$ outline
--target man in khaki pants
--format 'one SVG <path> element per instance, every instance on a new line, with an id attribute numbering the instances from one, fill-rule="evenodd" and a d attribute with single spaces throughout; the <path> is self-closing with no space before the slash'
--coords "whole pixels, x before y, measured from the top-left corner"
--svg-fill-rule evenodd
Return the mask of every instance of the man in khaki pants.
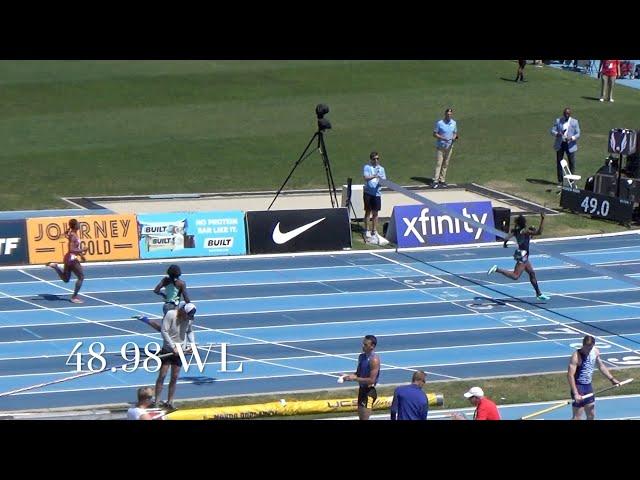
<path id="1" fill-rule="evenodd" d="M 436 122 L 434 128 L 433 135 L 436 139 L 436 167 L 432 185 L 433 188 L 447 187 L 445 180 L 448 166 L 452 151 L 453 142 L 458 139 L 457 124 L 453 117 L 453 109 L 448 107 L 445 111 L 444 118 Z"/>

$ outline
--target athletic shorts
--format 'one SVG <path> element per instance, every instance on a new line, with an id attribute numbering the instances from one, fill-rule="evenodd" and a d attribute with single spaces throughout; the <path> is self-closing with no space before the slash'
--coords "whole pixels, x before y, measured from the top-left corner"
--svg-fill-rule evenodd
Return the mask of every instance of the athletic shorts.
<path id="1" fill-rule="evenodd" d="M 381 196 L 376 196 L 364 193 L 363 198 L 365 210 L 375 211 L 376 212 L 380 211 L 381 207 Z"/>
<path id="2" fill-rule="evenodd" d="M 179 355 L 175 354 L 171 355 L 167 355 L 169 356 L 161 358 L 162 365 L 166 364 L 175 365 L 181 368 L 182 364 L 182 363 Z M 163 347 L 158 355 L 162 355 L 166 354 L 171 353 L 174 351 Z"/>
<path id="3" fill-rule="evenodd" d="M 69 252 L 64 256 L 63 263 L 66 265 L 72 265 L 75 261 L 80 262 L 80 258 L 75 254 Z"/>
<path id="4" fill-rule="evenodd" d="M 577 383 L 576 386 L 578 393 L 582 396 L 593 392 L 593 387 L 591 383 L 586 385 Z M 584 407 L 584 406 L 595 402 L 595 395 L 588 398 L 579 402 L 573 402 L 571 406 L 578 408 Z M 574 399 L 573 391 L 571 393 L 571 398 Z"/>
<path id="5" fill-rule="evenodd" d="M 172 302 L 165 302 L 163 305 L 163 314 L 166 314 L 168 311 L 176 309 L 179 306 Z"/>
<path id="6" fill-rule="evenodd" d="M 372 409 L 374 403 L 377 399 L 377 392 L 374 386 L 369 387 L 365 387 L 361 386 L 358 393 L 358 406 L 368 409 Z"/>
<path id="7" fill-rule="evenodd" d="M 517 263 L 526 263 L 528 260 L 528 252 L 525 250 L 516 249 L 513 256 Z"/>

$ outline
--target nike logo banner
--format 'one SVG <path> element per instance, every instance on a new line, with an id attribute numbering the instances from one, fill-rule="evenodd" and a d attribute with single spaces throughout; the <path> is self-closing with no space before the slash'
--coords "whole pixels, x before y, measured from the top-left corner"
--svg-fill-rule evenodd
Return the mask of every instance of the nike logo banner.
<path id="1" fill-rule="evenodd" d="M 273 241 L 277 244 L 283 244 L 291 240 L 324 220 L 325 220 L 326 216 L 320 219 L 285 233 L 280 231 L 280 222 L 277 223 L 274 230 L 272 235 Z"/>
<path id="2" fill-rule="evenodd" d="M 256 212 L 247 212 L 246 217 L 249 248 L 249 253 L 275 253 L 330 250 L 339 250 L 351 248 L 351 231 L 348 210 L 344 208 L 330 208 L 328 209 L 289 210 L 276 210 Z"/>

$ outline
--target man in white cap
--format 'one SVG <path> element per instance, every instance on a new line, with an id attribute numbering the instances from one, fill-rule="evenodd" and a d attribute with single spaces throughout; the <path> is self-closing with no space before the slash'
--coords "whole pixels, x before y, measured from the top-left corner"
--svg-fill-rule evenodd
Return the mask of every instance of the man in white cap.
<path id="1" fill-rule="evenodd" d="M 501 418 L 496 405 L 494 402 L 485 396 L 483 390 L 479 387 L 472 387 L 464 395 L 476 409 L 474 413 L 474 420 L 500 420 Z M 456 420 L 466 420 L 466 417 L 460 413 L 453 413 L 452 418 Z"/>
<path id="2" fill-rule="evenodd" d="M 171 376 L 168 391 L 168 400 L 163 406 L 170 410 L 175 410 L 173 402 L 177 381 L 182 365 L 181 359 L 178 353 L 178 343 L 185 353 L 189 353 L 195 345 L 195 338 L 192 326 L 197 307 L 192 303 L 186 303 L 182 302 L 177 309 L 167 311 L 162 321 L 161 329 L 161 333 L 164 343 L 159 355 L 167 355 L 161 358 L 162 363 L 155 386 L 156 402 L 157 407 L 160 399 L 165 377 L 169 367 L 171 364 Z M 190 345 L 187 347 L 187 340 Z"/>

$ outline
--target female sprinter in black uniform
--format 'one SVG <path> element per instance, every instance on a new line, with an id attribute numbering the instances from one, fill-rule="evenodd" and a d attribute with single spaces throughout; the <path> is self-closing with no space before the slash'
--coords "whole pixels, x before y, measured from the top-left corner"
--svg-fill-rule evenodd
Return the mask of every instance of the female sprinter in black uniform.
<path id="1" fill-rule="evenodd" d="M 515 237 L 518 247 L 514 253 L 514 258 L 516 261 L 513 272 L 502 269 L 494 265 L 489 269 L 488 274 L 496 272 L 500 273 L 509 278 L 516 280 L 520 277 L 523 271 L 526 271 L 529 276 L 530 281 L 536 293 L 537 299 L 543 301 L 549 300 L 550 297 L 541 293 L 537 281 L 534 269 L 529 259 L 529 243 L 531 237 L 541 235 L 545 216 L 544 213 L 541 213 L 541 221 L 537 230 L 533 227 L 526 228 L 526 219 L 522 214 L 516 218 L 515 227 L 504 241 L 503 247 L 507 249 L 507 243 L 511 238 Z"/>

